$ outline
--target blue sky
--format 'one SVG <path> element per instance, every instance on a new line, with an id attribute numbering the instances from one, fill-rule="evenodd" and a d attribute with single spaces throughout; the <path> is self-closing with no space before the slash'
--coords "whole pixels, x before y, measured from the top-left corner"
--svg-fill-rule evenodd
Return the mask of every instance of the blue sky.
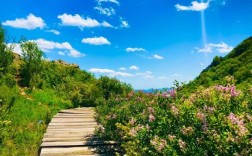
<path id="1" fill-rule="evenodd" d="M 212 1 L 200 0 L 196 1 L 190 0 L 108 0 L 36 0 L 32 1 L 16 0 L 9 1 L 3 0 L 0 7 L 0 21 L 5 29 L 8 31 L 8 42 L 13 43 L 17 42 L 21 36 L 25 36 L 29 40 L 34 40 L 45 53 L 47 59 L 52 60 L 61 59 L 69 63 L 75 63 L 79 65 L 81 69 L 93 72 L 96 76 L 105 75 L 118 78 L 120 80 L 131 84 L 136 89 L 159 88 L 172 86 L 174 80 L 185 81 L 193 80 L 204 68 L 210 64 L 215 55 L 224 56 L 229 52 L 238 44 L 252 34 L 252 4 L 251 0 L 210 0 Z M 17 43 L 14 51 L 20 54 L 20 49 Z"/>

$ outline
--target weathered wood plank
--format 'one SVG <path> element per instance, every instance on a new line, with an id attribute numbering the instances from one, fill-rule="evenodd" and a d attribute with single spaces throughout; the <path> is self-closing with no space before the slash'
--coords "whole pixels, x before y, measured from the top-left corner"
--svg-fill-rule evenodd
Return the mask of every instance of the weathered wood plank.
<path id="1" fill-rule="evenodd" d="M 90 147 L 71 147 L 65 148 L 67 147 L 62 148 L 58 147 L 59 148 L 42 148 L 41 152 L 41 156 L 48 156 L 48 154 L 56 155 L 56 154 L 60 155 L 60 154 L 64 155 L 65 154 L 69 155 L 78 154 L 83 154 L 90 155 L 94 154 L 95 149 L 90 149 Z"/>
<path id="2" fill-rule="evenodd" d="M 80 123 L 50 123 L 49 126 L 54 125 L 63 126 L 61 125 L 68 126 L 72 126 L 81 125 L 79 126 L 86 125 L 97 125 L 97 123 L 93 122 L 84 122 Z"/>
<path id="3" fill-rule="evenodd" d="M 53 122 L 94 122 L 95 121 L 94 118 L 54 118 L 50 121 Z"/>
<path id="4" fill-rule="evenodd" d="M 88 140 L 84 140 L 86 141 L 67 141 L 51 142 L 43 142 L 41 145 L 41 147 L 66 147 L 81 146 L 100 146 L 109 145 L 113 145 L 116 143 L 112 141 L 103 141 L 95 140 L 97 141 L 91 140 L 92 141 Z"/>
<path id="5" fill-rule="evenodd" d="M 51 142 L 66 141 L 79 141 L 92 140 L 90 139 L 95 140 L 99 140 L 99 138 L 94 136 L 86 137 L 86 136 L 84 137 L 60 137 L 50 138 L 52 137 L 48 138 L 43 138 L 43 140 L 41 141 L 46 142 Z"/>

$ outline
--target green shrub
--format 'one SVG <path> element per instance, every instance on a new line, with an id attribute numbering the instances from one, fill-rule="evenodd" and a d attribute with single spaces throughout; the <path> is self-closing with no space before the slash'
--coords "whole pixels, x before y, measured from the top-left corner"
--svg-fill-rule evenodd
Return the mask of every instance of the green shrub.
<path id="1" fill-rule="evenodd" d="M 100 125 L 98 129 L 99 135 L 117 141 L 125 151 L 127 155 L 248 155 L 252 153 L 252 90 L 245 89 L 241 91 L 236 89 L 233 85 L 226 86 L 214 86 L 207 88 L 199 88 L 197 92 L 187 97 L 182 95 L 177 90 L 154 94 L 136 93 L 132 93 L 125 97 L 121 97 L 110 99 L 106 104 L 97 107 L 98 114 L 97 119 Z"/>

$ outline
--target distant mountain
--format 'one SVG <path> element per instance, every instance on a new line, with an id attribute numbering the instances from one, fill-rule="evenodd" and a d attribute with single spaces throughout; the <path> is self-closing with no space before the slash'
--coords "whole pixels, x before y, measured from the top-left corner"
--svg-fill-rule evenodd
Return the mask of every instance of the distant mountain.
<path id="1" fill-rule="evenodd" d="M 145 93 L 154 93 L 159 92 L 168 91 L 172 89 L 173 88 L 159 88 L 155 89 L 150 89 L 138 90 L 134 90 L 137 92 L 141 91 Z"/>
<path id="2" fill-rule="evenodd" d="M 229 54 L 224 57 L 215 56 L 217 57 L 215 57 L 210 65 L 200 73 L 200 74 L 195 80 L 190 82 L 185 88 L 192 90 L 201 85 L 202 86 L 206 87 L 217 84 L 221 84 L 224 83 L 227 76 L 233 76 L 235 80 L 237 85 L 247 85 L 252 83 L 252 37 L 249 37 L 249 38 L 245 40 L 232 50 Z"/>

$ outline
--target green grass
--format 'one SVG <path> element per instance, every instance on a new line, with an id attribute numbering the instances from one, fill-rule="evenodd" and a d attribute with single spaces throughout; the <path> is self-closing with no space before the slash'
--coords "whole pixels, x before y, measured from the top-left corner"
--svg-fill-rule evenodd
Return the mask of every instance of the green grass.
<path id="1" fill-rule="evenodd" d="M 1 130 L 0 137 L 0 156 L 23 155 L 37 155 L 38 150 L 45 131 L 46 127 L 53 115 L 55 115 L 59 110 L 69 108 L 71 107 L 71 101 L 63 101 L 62 98 L 56 96 L 55 92 L 51 90 L 41 91 L 43 90 L 36 90 L 29 94 L 24 96 L 20 95 L 16 95 L 16 99 L 12 107 L 8 110 L 6 109 L 3 113 L 1 117 L 2 121 L 6 121 L 9 123 L 1 125 L 0 130 Z"/>

